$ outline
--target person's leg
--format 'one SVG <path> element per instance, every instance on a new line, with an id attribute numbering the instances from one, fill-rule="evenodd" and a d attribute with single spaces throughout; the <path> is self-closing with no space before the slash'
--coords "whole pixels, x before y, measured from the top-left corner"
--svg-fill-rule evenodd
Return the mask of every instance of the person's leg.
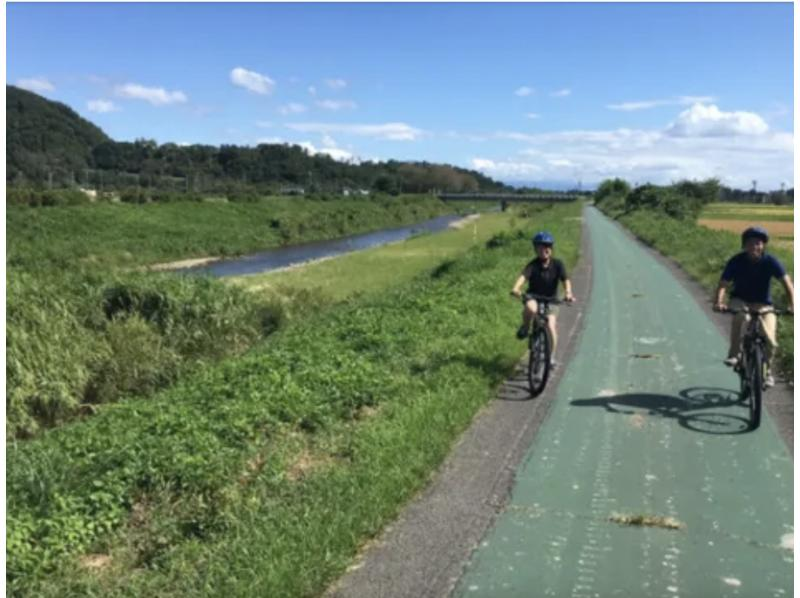
<path id="1" fill-rule="evenodd" d="M 517 332 L 517 337 L 521 339 L 526 338 L 529 332 L 531 323 L 537 311 L 537 304 L 535 300 L 529 299 L 525 304 L 522 314 L 522 324 Z"/>
<path id="2" fill-rule="evenodd" d="M 761 314 L 761 325 L 767 338 L 766 357 L 767 361 L 770 363 L 778 346 L 777 339 L 777 316 L 773 313 Z"/>
<path id="3" fill-rule="evenodd" d="M 731 359 L 739 356 L 743 326 L 745 325 L 747 317 L 746 314 L 740 312 L 734 316 L 731 326 L 729 349 L 726 362 Z M 745 305 L 741 300 L 732 299 L 729 304 L 729 308 L 734 311 L 741 310 Z"/>
<path id="4" fill-rule="evenodd" d="M 777 341 L 777 316 L 773 313 L 767 313 L 760 316 L 762 328 L 767 338 L 766 353 L 765 357 L 767 364 L 767 375 L 765 381 L 765 385 L 769 387 L 774 386 L 774 377 L 772 373 L 772 361 L 778 346 Z"/>
<path id="5" fill-rule="evenodd" d="M 548 314 L 548 328 L 550 333 L 551 343 L 551 362 L 555 362 L 555 357 L 557 342 L 556 314 Z"/>

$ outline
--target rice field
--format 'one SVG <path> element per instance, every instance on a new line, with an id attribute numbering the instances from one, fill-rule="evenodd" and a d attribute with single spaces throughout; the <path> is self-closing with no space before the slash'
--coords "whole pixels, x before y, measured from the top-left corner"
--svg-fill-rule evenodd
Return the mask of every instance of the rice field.
<path id="1" fill-rule="evenodd" d="M 769 232 L 771 237 L 771 245 L 793 250 L 794 228 L 793 206 L 780 206 L 765 204 L 714 203 L 705 207 L 697 223 L 710 229 L 723 230 L 739 233 L 749 226 L 761 226 Z"/>

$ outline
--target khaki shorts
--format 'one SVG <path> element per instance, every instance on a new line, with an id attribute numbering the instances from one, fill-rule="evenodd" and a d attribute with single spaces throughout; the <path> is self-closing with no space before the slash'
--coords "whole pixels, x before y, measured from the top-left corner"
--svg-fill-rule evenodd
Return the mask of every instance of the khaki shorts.
<path id="1" fill-rule="evenodd" d="M 561 307 L 557 304 L 552 304 L 552 302 L 549 306 L 549 314 L 547 315 L 557 316 Z M 531 299 L 530 298 L 527 293 L 524 295 L 525 299 L 525 303 L 527 304 L 527 301 Z"/>

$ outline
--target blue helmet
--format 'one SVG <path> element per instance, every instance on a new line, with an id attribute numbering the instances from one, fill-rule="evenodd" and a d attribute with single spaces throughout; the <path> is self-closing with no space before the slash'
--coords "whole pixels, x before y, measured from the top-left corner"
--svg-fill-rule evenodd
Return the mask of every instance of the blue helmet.
<path id="1" fill-rule="evenodd" d="M 536 233 L 532 240 L 533 246 L 540 245 L 545 245 L 554 246 L 554 238 L 549 232 L 545 231 L 541 231 Z"/>
<path id="2" fill-rule="evenodd" d="M 765 244 L 769 242 L 769 236 L 767 231 L 764 228 L 757 226 L 747 228 L 742 234 L 741 237 L 743 247 L 749 238 L 758 238 L 762 240 Z"/>

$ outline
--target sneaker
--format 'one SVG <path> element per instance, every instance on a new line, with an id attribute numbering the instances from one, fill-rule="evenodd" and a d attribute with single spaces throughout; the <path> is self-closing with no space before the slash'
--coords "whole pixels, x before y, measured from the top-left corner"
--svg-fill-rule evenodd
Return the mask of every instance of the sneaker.
<path id="1" fill-rule="evenodd" d="M 734 356 L 735 357 L 729 357 L 725 359 L 723 363 L 727 366 L 731 367 L 735 367 L 738 365 L 739 361 L 738 357 Z"/>
<path id="2" fill-rule="evenodd" d="M 773 387 L 775 384 L 775 380 L 771 372 L 768 372 L 764 380 L 764 387 L 767 388 Z"/>
<path id="3" fill-rule="evenodd" d="M 516 333 L 516 337 L 521 340 L 527 338 L 528 334 L 528 327 L 523 325 L 521 326 L 520 326 Z"/>
<path id="4" fill-rule="evenodd" d="M 553 370 L 558 366 L 558 362 L 554 359 L 551 359 L 550 364 L 550 369 Z"/>

